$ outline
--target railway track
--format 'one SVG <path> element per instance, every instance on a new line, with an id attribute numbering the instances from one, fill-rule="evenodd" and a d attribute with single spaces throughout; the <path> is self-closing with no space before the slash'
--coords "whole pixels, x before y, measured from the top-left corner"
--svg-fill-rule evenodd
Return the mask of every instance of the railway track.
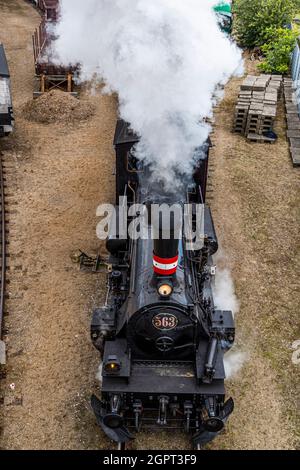
<path id="1" fill-rule="evenodd" d="M 0 364 L 5 366 L 6 362 L 6 348 L 5 343 L 3 340 L 3 329 L 4 315 L 6 279 L 6 259 L 7 251 L 6 228 L 5 205 L 5 171 L 2 164 L 3 162 L 3 155 L 0 150 L 0 190 L 1 230 L 1 256 L 0 260 L 1 264 L 0 291 Z"/>

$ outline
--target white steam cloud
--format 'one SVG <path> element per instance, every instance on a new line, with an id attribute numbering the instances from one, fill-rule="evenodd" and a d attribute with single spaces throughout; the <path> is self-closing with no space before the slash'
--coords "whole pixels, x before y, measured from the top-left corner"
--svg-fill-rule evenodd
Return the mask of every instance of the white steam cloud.
<path id="1" fill-rule="evenodd" d="M 241 68 L 241 55 L 238 49 L 220 30 L 213 8 L 217 0 L 61 0 L 61 20 L 57 28 L 58 39 L 55 48 L 58 61 L 64 63 L 82 63 L 82 79 L 91 79 L 95 74 L 106 82 L 106 91 L 117 92 L 120 104 L 120 114 L 142 138 L 136 150 L 138 157 L 152 163 L 153 175 L 161 180 L 174 181 L 175 175 L 179 173 L 191 175 L 195 149 L 201 146 L 207 139 L 210 129 L 204 118 L 212 116 L 213 96 L 219 84 L 225 84 L 231 75 Z"/>
<path id="2" fill-rule="evenodd" d="M 214 295 L 214 300 L 216 308 L 223 310 L 231 310 L 234 316 L 239 312 L 240 304 L 235 292 L 234 282 L 230 270 L 221 268 L 216 271 L 215 283 L 213 291 Z M 236 346 L 226 354 L 224 358 L 224 362 L 226 377 L 227 379 L 234 378 L 242 368 L 248 358 L 248 354 L 246 352 L 239 350 Z M 221 252 L 215 259 L 223 263 L 225 262 L 224 258 Z"/>
<path id="3" fill-rule="evenodd" d="M 225 355 L 224 360 L 225 371 L 226 377 L 227 379 L 231 379 L 235 377 L 239 372 L 242 368 L 248 357 L 247 353 L 241 351 L 231 350 Z"/>
<path id="4" fill-rule="evenodd" d="M 216 307 L 222 310 L 231 310 L 235 316 L 239 310 L 239 302 L 235 293 L 235 288 L 233 280 L 230 271 L 227 269 L 217 269 L 215 278 L 214 293 L 214 300 Z"/>

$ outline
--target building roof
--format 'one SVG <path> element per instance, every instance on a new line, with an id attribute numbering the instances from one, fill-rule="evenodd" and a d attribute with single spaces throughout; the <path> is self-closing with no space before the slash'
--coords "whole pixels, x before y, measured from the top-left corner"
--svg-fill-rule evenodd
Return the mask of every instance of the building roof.
<path id="1" fill-rule="evenodd" d="M 120 119 L 117 122 L 114 139 L 114 145 L 117 145 L 129 143 L 136 143 L 139 141 L 139 137 L 132 131 L 129 124 L 124 121 Z"/>
<path id="2" fill-rule="evenodd" d="M 5 53 L 4 48 L 4 47 L 1 43 L 0 46 L 0 76 L 5 78 L 9 78 L 9 71 Z"/>

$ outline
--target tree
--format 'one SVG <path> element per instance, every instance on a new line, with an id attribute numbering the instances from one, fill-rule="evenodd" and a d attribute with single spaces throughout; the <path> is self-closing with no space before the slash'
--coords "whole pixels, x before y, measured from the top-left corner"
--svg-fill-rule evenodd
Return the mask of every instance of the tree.
<path id="1" fill-rule="evenodd" d="M 297 33 L 290 30 L 281 28 L 279 29 L 269 28 L 266 33 L 267 35 L 267 41 L 261 48 L 266 59 L 257 67 L 261 70 L 267 73 L 272 73 L 276 72 L 282 74 L 287 73 L 289 69 L 291 54 L 295 46 Z"/>
<path id="2" fill-rule="evenodd" d="M 296 11 L 300 12 L 300 0 L 294 0 L 293 2 L 295 6 Z"/>
<path id="3" fill-rule="evenodd" d="M 294 14 L 297 10 L 297 3 L 299 6 L 299 0 L 235 0 L 233 8 L 234 8 L 235 18 L 235 32 L 240 45 L 244 47 L 250 47 L 261 46 L 266 42 L 269 28 L 280 29 L 291 23 Z"/>

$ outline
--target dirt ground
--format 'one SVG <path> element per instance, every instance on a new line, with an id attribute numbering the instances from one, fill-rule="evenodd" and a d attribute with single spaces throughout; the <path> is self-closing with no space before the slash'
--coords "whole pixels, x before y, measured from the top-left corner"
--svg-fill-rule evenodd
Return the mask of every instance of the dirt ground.
<path id="1" fill-rule="evenodd" d="M 244 138 L 230 132 L 238 88 L 242 80 L 234 79 L 226 87 L 224 99 L 216 112 L 212 155 L 214 167 L 212 208 L 220 240 L 223 263 L 231 269 L 240 303 L 240 311 L 237 316 L 237 349 L 247 354 L 247 360 L 240 374 L 227 384 L 229 393 L 235 398 L 235 412 L 223 437 L 213 444 L 212 448 L 257 449 L 288 449 L 299 448 L 300 374 L 299 366 L 292 363 L 292 343 L 300 338 L 299 321 L 299 284 L 300 248 L 299 226 L 300 212 L 299 169 L 293 168 L 286 139 L 286 129 L 283 103 L 281 103 L 275 128 L 279 138 L 275 145 L 248 143 Z M 245 61 L 249 73 L 255 71 L 255 64 Z"/>
<path id="2" fill-rule="evenodd" d="M 97 427 L 89 405 L 89 396 L 98 386 L 95 376 L 98 364 L 98 356 L 89 339 L 90 316 L 92 307 L 103 302 L 105 278 L 80 273 L 70 257 L 79 248 L 95 253 L 99 246 L 95 231 L 97 222 L 96 209 L 99 203 L 112 201 L 114 192 L 114 164 L 112 142 L 117 110 L 115 98 L 105 96 L 82 97 L 97 106 L 95 114 L 85 121 L 54 124 L 39 124 L 26 120 L 22 112 L 24 105 L 32 96 L 34 71 L 32 62 L 31 33 L 39 22 L 39 15 L 22 0 L 0 0 L 0 41 L 4 42 L 10 65 L 17 127 L 14 136 L 0 143 L 8 166 L 14 170 L 9 173 L 8 187 L 18 186 L 12 197 L 13 209 L 10 219 L 10 279 L 5 328 L 8 351 L 7 378 L 1 382 L 1 396 L 5 399 L 1 411 L 1 449 L 92 449 L 112 447 Z M 249 144 L 243 138 L 231 133 L 233 109 L 240 80 L 233 79 L 227 87 L 225 98 L 217 110 L 212 157 L 214 171 L 211 175 L 213 194 L 212 207 L 226 265 L 231 268 L 241 306 L 237 319 L 238 349 L 247 353 L 248 359 L 239 374 L 227 383 L 228 391 L 235 399 L 236 409 L 225 432 L 209 447 L 213 449 L 293 449 L 300 446 L 297 431 L 297 405 L 299 411 L 299 366 L 292 364 L 292 343 L 300 337 L 298 314 L 300 298 L 296 291 L 299 268 L 299 171 L 292 167 L 284 132 L 283 108 L 278 119 L 277 128 L 279 139 L 276 145 Z M 188 449 L 188 441 L 180 435 L 142 434 L 132 447 L 148 449 Z"/>
<path id="3" fill-rule="evenodd" d="M 34 72 L 32 55 L 31 34 L 41 19 L 33 8 L 22 0 L 0 1 L 0 39 L 5 44 L 12 76 L 12 84 L 17 127 L 15 135 L 1 144 L 7 161 L 14 164 L 15 172 L 10 179 L 17 178 L 18 188 L 14 195 L 17 211 L 10 219 L 10 237 L 11 269 L 6 321 L 8 353 L 7 378 L 4 391 L 5 403 L 3 413 L 1 447 L 9 449 L 50 449 L 54 448 L 73 449 L 97 448 L 102 438 L 88 405 L 98 365 L 98 355 L 92 346 L 89 337 L 90 313 L 97 296 L 101 305 L 104 285 L 92 275 L 80 273 L 71 260 L 71 255 L 79 248 L 91 252 L 97 251 L 98 243 L 96 236 L 96 208 L 102 201 L 113 201 L 114 189 L 112 142 L 116 116 L 116 103 L 112 97 L 92 97 L 97 109 L 93 117 L 83 122 L 46 125 L 33 123 L 24 119 L 22 111 L 25 103 L 32 98 Z M 10 389 L 10 384 L 15 384 L 15 391 Z"/>

